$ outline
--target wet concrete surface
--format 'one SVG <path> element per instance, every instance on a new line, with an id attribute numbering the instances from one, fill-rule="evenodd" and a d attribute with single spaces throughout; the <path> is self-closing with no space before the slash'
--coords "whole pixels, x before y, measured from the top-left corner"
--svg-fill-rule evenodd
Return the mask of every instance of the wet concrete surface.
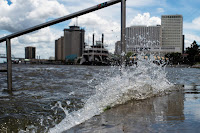
<path id="1" fill-rule="evenodd" d="M 65 132 L 66 133 L 147 133 L 151 132 L 153 133 L 160 132 L 158 133 L 167 132 L 196 133 L 200 132 L 200 121 L 194 120 L 195 115 L 191 111 L 188 115 L 185 110 L 190 110 L 189 106 L 193 106 L 193 109 L 198 106 L 198 102 L 194 102 L 193 104 L 188 104 L 186 100 L 190 97 L 189 90 L 193 91 L 193 89 L 188 89 L 184 88 L 182 89 L 173 91 L 171 94 L 163 96 L 157 97 L 153 97 L 145 100 L 137 101 L 129 101 L 128 103 L 114 107 L 98 116 L 96 116 L 89 120 Z M 200 113 L 195 114 L 200 116 Z M 195 109 L 200 109 L 199 107 Z"/>

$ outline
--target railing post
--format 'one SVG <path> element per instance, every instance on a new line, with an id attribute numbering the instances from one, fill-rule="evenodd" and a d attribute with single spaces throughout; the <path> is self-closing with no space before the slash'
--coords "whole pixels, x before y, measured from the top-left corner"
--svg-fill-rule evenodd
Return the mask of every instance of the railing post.
<path id="1" fill-rule="evenodd" d="M 12 92 L 12 67 L 11 52 L 11 41 L 8 37 L 6 40 L 6 45 L 7 59 L 7 85 L 8 91 Z"/>
<path id="2" fill-rule="evenodd" d="M 124 53 L 125 55 L 126 51 L 126 42 L 125 38 L 126 32 L 126 0 L 121 0 L 121 54 Z M 124 58 L 122 54 L 122 63 L 124 60 L 123 58 Z"/>

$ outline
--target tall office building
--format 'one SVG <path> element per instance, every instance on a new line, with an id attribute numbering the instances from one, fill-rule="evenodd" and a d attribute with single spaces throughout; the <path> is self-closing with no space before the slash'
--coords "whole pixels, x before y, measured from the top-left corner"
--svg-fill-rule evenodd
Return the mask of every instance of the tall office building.
<path id="1" fill-rule="evenodd" d="M 30 47 L 25 47 L 25 59 L 35 59 L 36 55 L 36 48 L 34 47 L 28 46 Z"/>
<path id="2" fill-rule="evenodd" d="M 85 30 L 81 29 L 77 26 L 70 26 L 70 28 L 68 29 L 64 29 L 64 37 L 62 37 L 55 41 L 55 59 L 58 60 L 64 60 L 73 58 L 80 57 L 82 56 L 85 42 Z"/>
<path id="3" fill-rule="evenodd" d="M 183 33 L 183 19 L 182 15 L 162 15 L 161 19 L 162 35 L 162 50 L 168 52 L 176 52 L 183 53 L 184 46 Z"/>
<path id="4" fill-rule="evenodd" d="M 159 25 L 155 26 L 135 26 L 127 27 L 126 30 L 126 38 L 127 52 L 137 52 L 141 51 L 146 50 L 148 51 L 152 49 L 152 47 L 156 47 L 160 46 L 161 36 L 161 26 Z"/>

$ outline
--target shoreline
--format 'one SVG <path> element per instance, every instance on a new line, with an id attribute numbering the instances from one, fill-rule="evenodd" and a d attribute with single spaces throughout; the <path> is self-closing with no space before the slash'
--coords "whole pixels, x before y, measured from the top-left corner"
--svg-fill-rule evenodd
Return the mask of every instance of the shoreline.
<path id="1" fill-rule="evenodd" d="M 200 68 L 200 64 L 195 64 L 197 65 L 193 65 L 192 68 Z"/>
<path id="2" fill-rule="evenodd" d="M 15 65 L 50 65 L 48 66 L 57 65 L 59 66 L 60 65 L 64 65 L 68 66 L 66 65 L 79 66 L 105 66 L 103 65 L 87 65 L 73 64 L 25 64 L 22 63 L 18 64 L 12 64 Z M 192 66 L 185 64 L 183 65 L 166 65 L 167 67 L 180 68 L 200 68 L 200 64 L 197 64 Z M 4 63 L 0 63 L 0 66 L 4 66 L 5 65 L 6 67 L 6 64 Z M 111 65 L 104 65 L 107 66 L 113 66 Z"/>
<path id="3" fill-rule="evenodd" d="M 200 64 L 195 64 L 197 65 L 191 65 L 193 66 L 187 65 L 167 65 L 167 67 L 180 68 L 200 68 Z"/>

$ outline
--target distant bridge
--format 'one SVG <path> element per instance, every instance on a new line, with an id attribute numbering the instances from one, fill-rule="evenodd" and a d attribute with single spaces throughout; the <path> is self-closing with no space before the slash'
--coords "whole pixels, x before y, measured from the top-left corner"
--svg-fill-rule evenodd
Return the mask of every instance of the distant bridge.
<path id="1" fill-rule="evenodd" d="M 18 59 L 22 59 L 24 58 L 20 58 L 13 56 L 15 55 L 11 55 L 12 60 Z M 6 54 L 0 54 L 0 58 L 7 58 Z"/>
<path id="2" fill-rule="evenodd" d="M 6 54 L 0 54 L 0 58 L 7 58 Z M 15 56 L 13 55 L 11 55 L 12 60 L 14 58 L 15 60 Z"/>

